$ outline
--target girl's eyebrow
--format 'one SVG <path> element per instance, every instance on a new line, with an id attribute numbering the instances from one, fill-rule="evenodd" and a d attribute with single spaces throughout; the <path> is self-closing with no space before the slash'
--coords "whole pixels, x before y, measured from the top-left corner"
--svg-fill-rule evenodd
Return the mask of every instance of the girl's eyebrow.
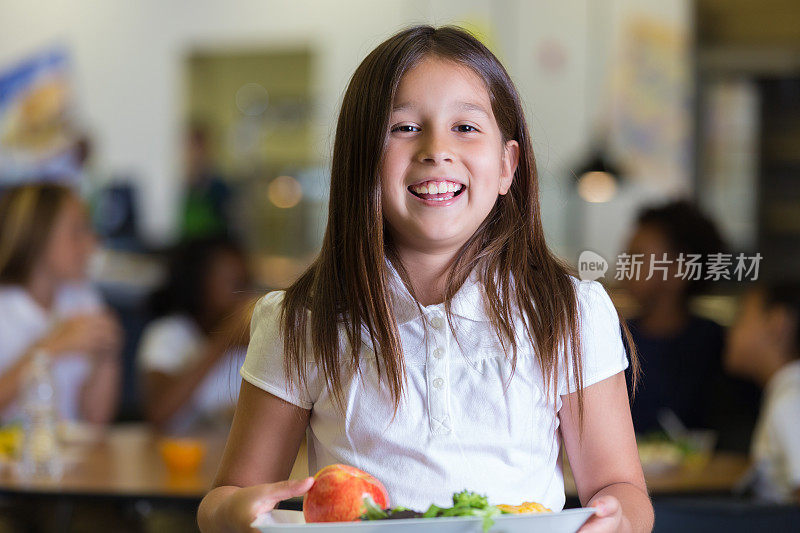
<path id="1" fill-rule="evenodd" d="M 450 106 L 452 109 L 464 111 L 474 111 L 484 115 L 488 118 L 490 118 L 489 114 L 483 106 L 475 103 L 463 101 L 456 101 Z M 396 112 L 415 109 L 416 107 L 413 102 L 402 102 L 404 103 L 397 104 L 392 107 L 392 112 Z"/>

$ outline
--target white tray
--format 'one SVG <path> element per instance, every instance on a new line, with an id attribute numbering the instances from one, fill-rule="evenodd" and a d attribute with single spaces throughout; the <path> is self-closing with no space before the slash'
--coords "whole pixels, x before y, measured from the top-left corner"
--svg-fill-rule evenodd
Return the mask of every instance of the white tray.
<path id="1" fill-rule="evenodd" d="M 251 525 L 262 533 L 340 533 L 353 530 L 362 533 L 483 533 L 482 519 L 473 517 L 461 517 L 401 519 L 355 522 L 335 522 L 306 524 L 301 511 L 275 510 L 259 516 Z M 500 515 L 494 518 L 494 524 L 489 533 L 575 533 L 596 510 L 592 508 L 579 508 L 553 513 L 544 513 L 517 515 Z"/>

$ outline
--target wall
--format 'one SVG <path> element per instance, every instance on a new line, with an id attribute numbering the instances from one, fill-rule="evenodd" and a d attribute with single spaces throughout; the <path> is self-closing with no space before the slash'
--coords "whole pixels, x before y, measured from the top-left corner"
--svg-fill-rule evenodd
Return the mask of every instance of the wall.
<path id="1" fill-rule="evenodd" d="M 569 255 L 577 245 L 569 242 L 571 188 L 567 184 L 568 167 L 585 151 L 598 106 L 603 105 L 607 71 L 620 21 L 641 10 L 661 11 L 681 22 L 687 0 L 666 3 L 655 0 L 606 0 L 593 19 L 584 0 L 543 1 L 496 0 L 380 2 L 357 0 L 331 2 L 304 0 L 228 1 L 195 0 L 95 2 L 88 0 L 32 0 L 0 3 L 0 66 L 5 66 L 51 43 L 64 42 L 73 52 L 78 97 L 87 128 L 97 141 L 97 165 L 102 173 L 127 174 L 136 177 L 145 211 L 141 227 L 147 239 L 155 244 L 168 242 L 174 235 L 175 212 L 180 190 L 179 136 L 182 117 L 182 64 L 190 49 L 227 47 L 245 49 L 289 43 L 311 43 L 318 53 L 315 89 L 319 104 L 315 116 L 315 149 L 324 162 L 330 152 L 338 104 L 351 73 L 370 49 L 405 24 L 427 22 L 438 24 L 466 21 L 488 29 L 498 53 L 515 80 L 526 103 L 542 178 L 543 210 L 548 236 L 555 249 Z"/>

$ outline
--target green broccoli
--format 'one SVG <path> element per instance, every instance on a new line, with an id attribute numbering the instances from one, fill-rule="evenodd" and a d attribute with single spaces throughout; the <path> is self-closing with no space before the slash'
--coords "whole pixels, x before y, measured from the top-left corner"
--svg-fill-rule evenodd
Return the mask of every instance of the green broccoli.
<path id="1" fill-rule="evenodd" d="M 471 507 L 479 509 L 484 509 L 488 507 L 488 501 L 486 497 L 470 491 L 464 490 L 463 492 L 453 494 L 453 503 L 455 507 Z"/>
<path id="2" fill-rule="evenodd" d="M 453 495 L 453 507 L 449 508 L 442 508 L 432 504 L 424 514 L 424 518 L 441 517 L 466 516 L 474 516 L 483 518 L 483 529 L 485 533 L 491 528 L 494 523 L 493 517 L 502 513 L 496 506 L 489 505 L 486 497 L 470 491 L 465 490 Z"/>
<path id="3" fill-rule="evenodd" d="M 483 532 L 487 533 L 494 523 L 493 517 L 503 513 L 497 506 L 489 505 L 487 497 L 465 490 L 453 495 L 453 507 L 443 508 L 433 504 L 422 514 L 421 518 L 468 516 L 479 517 L 483 519 Z M 380 520 L 390 518 L 402 518 L 419 517 L 419 513 L 402 507 L 384 510 L 379 507 L 371 497 L 367 496 L 363 500 L 366 511 L 359 519 L 364 520 Z"/>

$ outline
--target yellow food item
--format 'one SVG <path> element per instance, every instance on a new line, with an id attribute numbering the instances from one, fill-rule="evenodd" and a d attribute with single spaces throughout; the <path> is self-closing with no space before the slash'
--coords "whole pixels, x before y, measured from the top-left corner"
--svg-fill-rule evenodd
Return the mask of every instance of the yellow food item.
<path id="1" fill-rule="evenodd" d="M 0 458 L 6 457 L 4 458 L 13 459 L 18 457 L 21 450 L 24 433 L 21 425 L 14 424 L 0 428 Z"/>
<path id="2" fill-rule="evenodd" d="M 541 513 L 552 512 L 552 510 L 543 506 L 542 504 L 534 502 L 525 502 L 520 505 L 511 505 L 501 504 L 497 506 L 500 510 L 507 513 L 516 514 Z"/>

